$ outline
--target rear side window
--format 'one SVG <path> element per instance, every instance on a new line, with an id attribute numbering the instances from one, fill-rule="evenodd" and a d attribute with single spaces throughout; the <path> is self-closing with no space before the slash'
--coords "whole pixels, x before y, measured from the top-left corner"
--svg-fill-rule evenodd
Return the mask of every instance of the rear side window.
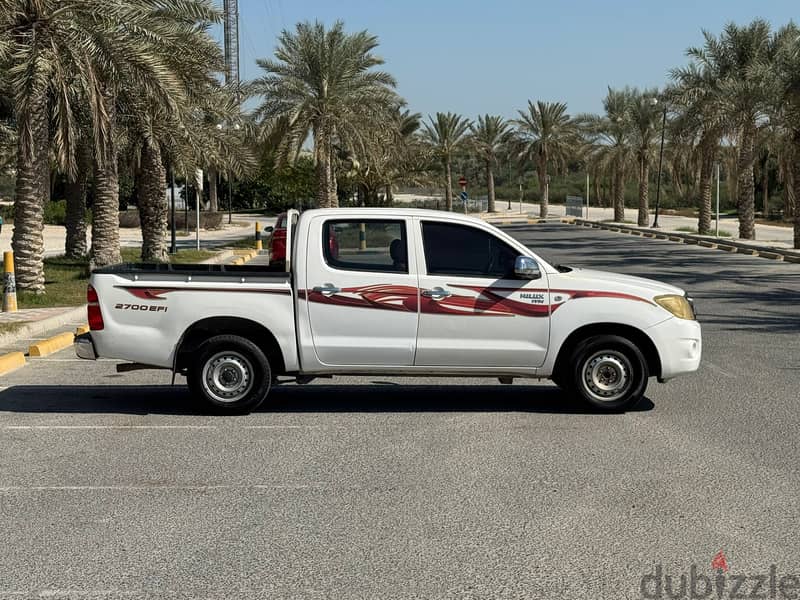
<path id="1" fill-rule="evenodd" d="M 277 223 L 276 224 L 275 229 L 285 229 L 286 227 L 286 220 L 287 216 L 283 213 L 279 218 Z"/>
<path id="2" fill-rule="evenodd" d="M 325 259 L 328 265 L 334 268 L 344 270 L 408 273 L 407 242 L 405 222 L 398 220 L 332 220 L 324 222 L 322 240 Z"/>
<path id="3" fill-rule="evenodd" d="M 519 252 L 489 232 L 465 225 L 437 222 L 422 222 L 422 228 L 427 274 L 432 275 L 442 275 L 504 279 L 514 279 L 514 264 Z"/>

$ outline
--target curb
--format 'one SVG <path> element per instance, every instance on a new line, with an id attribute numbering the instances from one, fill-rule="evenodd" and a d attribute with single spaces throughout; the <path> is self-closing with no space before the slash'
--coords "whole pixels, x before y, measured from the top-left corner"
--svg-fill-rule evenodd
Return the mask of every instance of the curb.
<path id="1" fill-rule="evenodd" d="M 75 336 L 81 335 L 90 332 L 90 329 L 89 325 L 84 324 L 76 328 L 75 332 Z"/>
<path id="2" fill-rule="evenodd" d="M 215 256 L 199 262 L 198 264 L 217 264 L 221 263 L 230 258 L 234 255 L 234 250 L 229 249 L 218 252 Z"/>
<path id="3" fill-rule="evenodd" d="M 614 232 L 627 233 L 643 237 L 676 242 L 688 245 L 695 244 L 706 248 L 776 260 L 794 263 L 800 263 L 800 251 L 787 250 L 766 246 L 759 246 L 722 238 L 712 238 L 691 234 L 676 232 L 655 232 L 637 227 L 592 221 L 581 219 L 575 219 L 573 225 L 596 228 Z"/>
<path id="4" fill-rule="evenodd" d="M 86 319 L 86 305 L 81 305 L 59 315 L 38 321 L 32 323 L 23 327 L 12 333 L 0 336 L 0 346 L 4 346 L 12 344 L 21 339 L 30 338 L 47 331 L 61 327 L 69 323 L 84 323 Z"/>
<path id="5" fill-rule="evenodd" d="M 4 375 L 22 367 L 26 365 L 25 357 L 22 352 L 13 352 L 0 356 L 0 375 Z"/>
<path id="6" fill-rule="evenodd" d="M 65 332 L 52 337 L 29 346 L 29 351 L 28 353 L 30 357 L 43 357 L 69 347 L 74 343 L 75 334 L 71 332 Z"/>

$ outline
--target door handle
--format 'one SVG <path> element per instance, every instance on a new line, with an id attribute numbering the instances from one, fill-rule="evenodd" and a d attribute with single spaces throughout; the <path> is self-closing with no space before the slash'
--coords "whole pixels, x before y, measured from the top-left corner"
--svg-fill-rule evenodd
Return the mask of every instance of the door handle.
<path id="1" fill-rule="evenodd" d="M 440 287 L 437 287 L 432 289 L 426 289 L 421 292 L 422 296 L 431 298 L 435 300 L 439 300 L 448 297 L 452 295 L 452 293 Z"/>
<path id="2" fill-rule="evenodd" d="M 325 296 L 330 296 L 337 293 L 341 292 L 341 289 L 329 283 L 327 283 L 322 286 L 315 286 L 312 291 L 320 293 Z"/>

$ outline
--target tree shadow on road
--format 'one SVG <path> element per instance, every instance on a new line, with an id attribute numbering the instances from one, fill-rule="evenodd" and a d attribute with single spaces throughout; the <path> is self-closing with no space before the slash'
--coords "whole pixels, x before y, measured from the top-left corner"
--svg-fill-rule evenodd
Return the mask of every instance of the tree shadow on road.
<path id="1" fill-rule="evenodd" d="M 301 386 L 289 384 L 276 386 L 257 413 L 366 413 L 511 412 L 557 414 L 602 414 L 581 402 L 569 397 L 556 387 L 547 385 L 523 385 L 511 386 L 489 385 L 470 386 L 452 385 L 409 385 L 376 382 L 363 385 L 311 385 Z M 19 385 L 0 391 L 0 411 L 19 413 L 155 414 L 172 415 L 210 414 L 189 393 L 185 386 L 53 386 Z M 650 411 L 655 405 L 645 397 L 631 412 Z"/>

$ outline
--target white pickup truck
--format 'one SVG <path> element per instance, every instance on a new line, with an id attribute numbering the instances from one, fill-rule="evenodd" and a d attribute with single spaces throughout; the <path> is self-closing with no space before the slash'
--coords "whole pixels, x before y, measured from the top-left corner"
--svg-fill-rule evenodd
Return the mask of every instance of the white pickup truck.
<path id="1" fill-rule="evenodd" d="M 640 401 L 651 375 L 662 381 L 697 370 L 701 355 L 701 331 L 690 300 L 681 289 L 647 279 L 552 265 L 504 232 L 480 220 L 451 213 L 411 209 L 316 209 L 288 215 L 285 270 L 276 272 L 257 266 L 183 265 L 121 265 L 94 271 L 88 290 L 88 315 L 91 332 L 76 338 L 76 352 L 82 358 L 109 357 L 169 370 L 186 375 L 190 390 L 221 413 L 243 413 L 262 404 L 273 384 L 294 380 L 301 384 L 319 376 L 356 375 L 495 377 L 508 384 L 515 378 L 547 378 L 601 410 L 620 411 Z"/>

